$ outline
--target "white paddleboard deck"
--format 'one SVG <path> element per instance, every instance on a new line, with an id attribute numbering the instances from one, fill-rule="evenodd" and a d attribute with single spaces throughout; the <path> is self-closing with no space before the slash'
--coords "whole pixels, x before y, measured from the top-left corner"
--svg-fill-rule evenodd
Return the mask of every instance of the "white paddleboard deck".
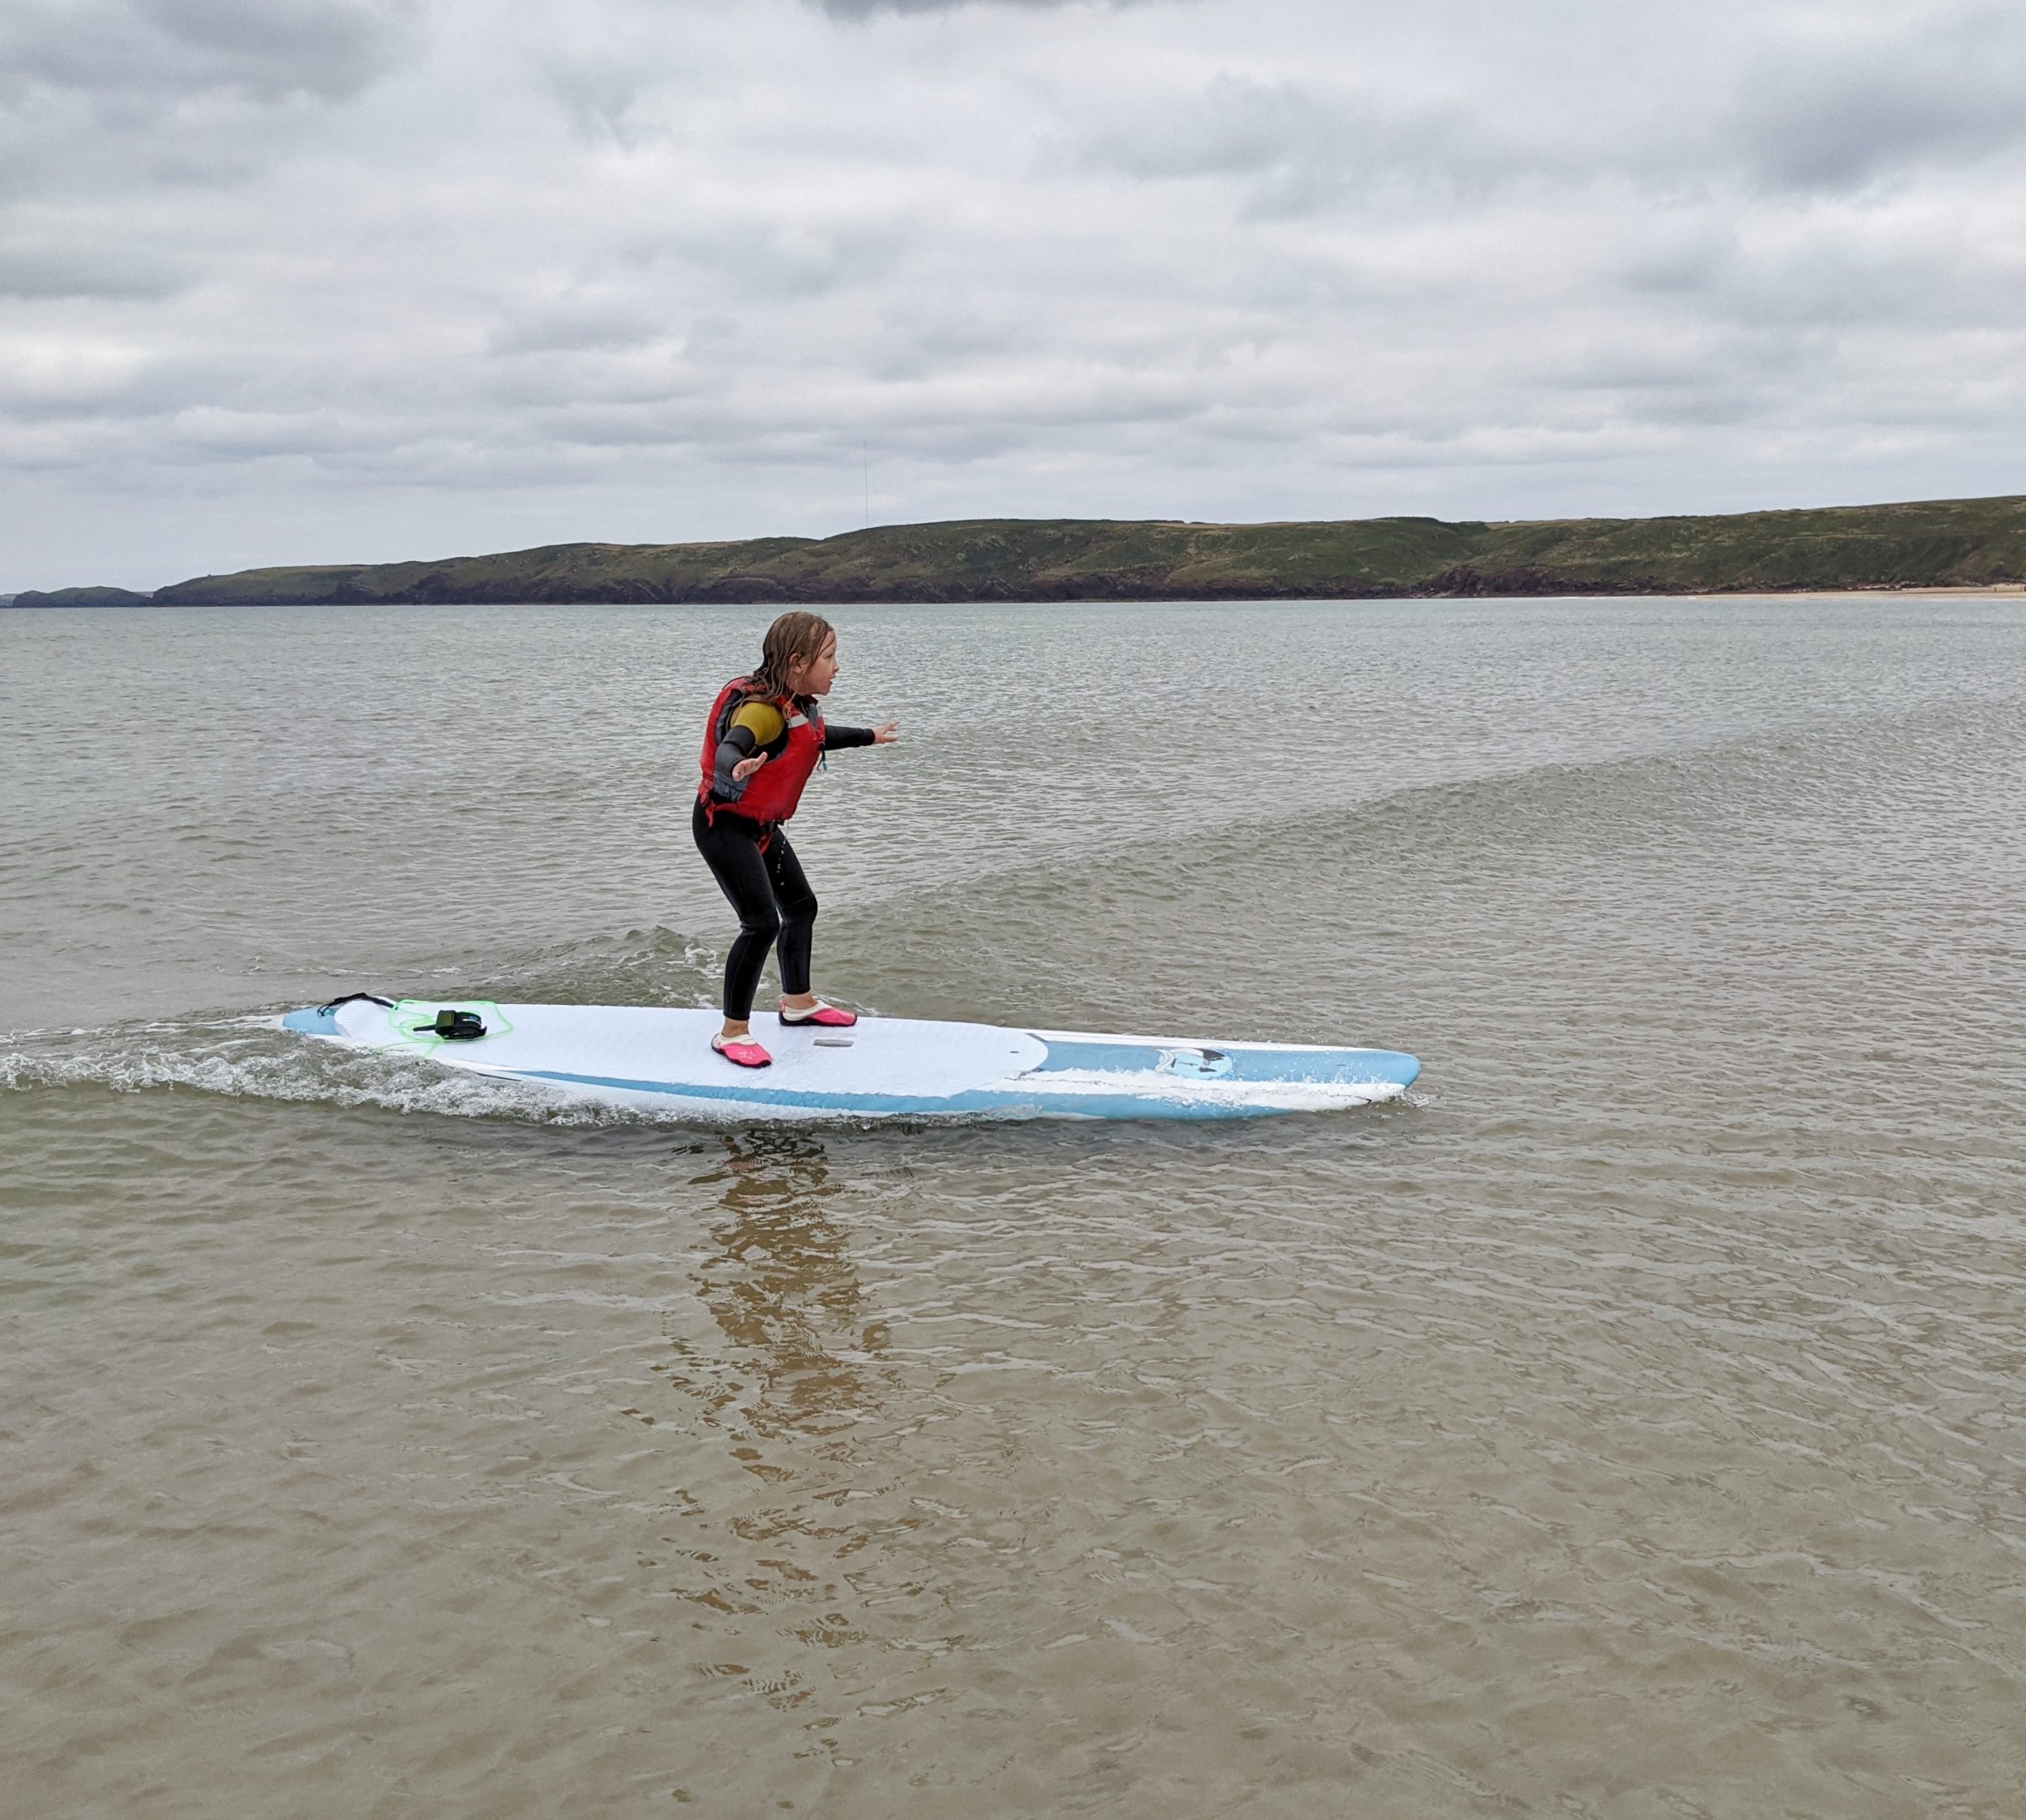
<path id="1" fill-rule="evenodd" d="M 362 997 L 285 1015 L 285 1029 L 368 1050 L 408 1053 L 477 1075 L 527 1083 L 582 1102 L 716 1120 L 956 1117 L 1216 1118 L 1342 1109 L 1398 1097 L 1420 1070 L 1414 1057 L 1386 1050 L 1085 1033 L 867 1016 L 848 1029 L 782 1026 L 771 1013 L 755 1014 L 753 1034 L 774 1058 L 772 1067 L 751 1071 L 730 1064 L 708 1047 L 722 1021 L 716 1011 L 648 1007 L 503 1004 L 475 1000 L 400 1000 L 390 1006 Z M 444 1009 L 471 1013 L 482 1020 L 487 1033 L 475 1040 L 445 1041 L 427 1028 Z"/>

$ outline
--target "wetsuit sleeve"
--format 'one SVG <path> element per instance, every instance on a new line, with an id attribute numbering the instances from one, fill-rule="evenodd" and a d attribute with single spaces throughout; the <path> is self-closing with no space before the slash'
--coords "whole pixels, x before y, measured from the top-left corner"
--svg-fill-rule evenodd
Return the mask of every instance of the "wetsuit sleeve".
<path id="1" fill-rule="evenodd" d="M 826 749 L 840 749 L 852 747 L 870 745 L 876 743 L 874 729 L 837 726 L 826 722 L 825 743 Z"/>
<path id="2" fill-rule="evenodd" d="M 732 778 L 732 767 L 755 752 L 758 744 L 750 728 L 733 726 L 716 748 L 711 783 L 712 795 L 723 801 L 736 802 L 743 793 L 746 782 Z"/>
<path id="3" fill-rule="evenodd" d="M 743 703 L 734 713 L 726 735 L 716 748 L 711 784 L 712 794 L 722 801 L 737 802 L 743 794 L 746 782 L 732 779 L 732 767 L 780 737 L 786 724 L 779 710 L 770 703 L 756 700 Z"/>

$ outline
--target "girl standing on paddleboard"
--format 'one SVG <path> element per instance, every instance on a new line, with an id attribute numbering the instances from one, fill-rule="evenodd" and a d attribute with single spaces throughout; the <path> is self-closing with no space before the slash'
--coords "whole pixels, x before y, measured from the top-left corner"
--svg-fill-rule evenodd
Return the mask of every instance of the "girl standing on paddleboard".
<path id="1" fill-rule="evenodd" d="M 843 1027 L 856 1023 L 856 1015 L 818 1001 L 810 988 L 810 946 L 818 904 L 784 831 L 808 780 L 828 750 L 893 742 L 897 721 L 871 729 L 826 726 L 819 706 L 839 671 L 835 631 L 821 616 L 797 610 L 779 616 L 765 633 L 761 666 L 724 685 L 712 707 L 700 754 L 701 778 L 692 822 L 695 843 L 740 919 L 740 931 L 727 957 L 723 997 L 724 1026 L 711 1045 L 728 1061 L 746 1068 L 769 1066 L 772 1059 L 749 1033 L 752 1005 L 767 954 L 778 940 L 781 1025 Z"/>

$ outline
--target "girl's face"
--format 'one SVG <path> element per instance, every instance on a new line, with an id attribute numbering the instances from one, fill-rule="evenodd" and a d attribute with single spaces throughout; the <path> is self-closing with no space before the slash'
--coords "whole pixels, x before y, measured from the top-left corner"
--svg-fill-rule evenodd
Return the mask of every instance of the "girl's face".
<path id="1" fill-rule="evenodd" d="M 840 668 L 837 655 L 837 641 L 834 637 L 827 640 L 820 655 L 793 668 L 787 680 L 791 693 L 820 696 L 828 695 Z"/>

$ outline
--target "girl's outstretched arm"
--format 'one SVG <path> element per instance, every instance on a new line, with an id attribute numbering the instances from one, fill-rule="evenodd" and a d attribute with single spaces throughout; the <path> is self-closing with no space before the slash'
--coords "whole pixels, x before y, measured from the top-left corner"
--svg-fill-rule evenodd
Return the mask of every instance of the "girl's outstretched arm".
<path id="1" fill-rule="evenodd" d="M 858 746 L 894 743 L 897 738 L 897 719 L 872 728 L 864 728 L 827 725 L 825 731 L 825 747 L 829 749 L 840 749 Z"/>

